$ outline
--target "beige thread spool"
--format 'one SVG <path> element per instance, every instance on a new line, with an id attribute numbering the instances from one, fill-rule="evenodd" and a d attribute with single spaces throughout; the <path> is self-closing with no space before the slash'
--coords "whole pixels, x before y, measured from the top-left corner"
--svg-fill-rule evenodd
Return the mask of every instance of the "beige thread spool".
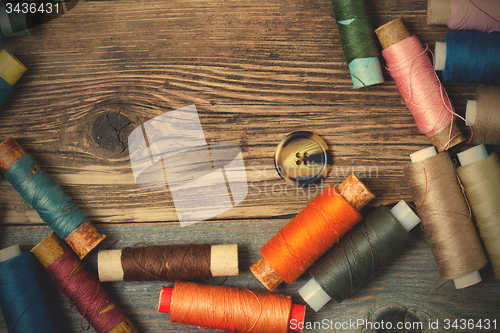
<path id="1" fill-rule="evenodd" d="M 486 265 L 487 261 L 474 225 L 466 202 L 456 176 L 454 166 L 447 152 L 437 154 L 434 146 L 416 152 L 410 155 L 412 162 L 404 168 L 405 178 L 412 193 L 415 204 L 420 205 L 417 213 L 420 218 L 435 260 L 440 277 L 446 280 L 453 279 L 457 289 L 465 288 L 481 281 L 481 277 L 478 270 Z"/>
<path id="2" fill-rule="evenodd" d="M 466 120 L 473 128 L 473 137 L 478 141 L 485 144 L 489 144 L 500 145 L 500 87 L 496 86 L 492 86 L 480 85 L 476 91 L 475 96 L 475 100 L 468 100 L 466 107 Z"/>

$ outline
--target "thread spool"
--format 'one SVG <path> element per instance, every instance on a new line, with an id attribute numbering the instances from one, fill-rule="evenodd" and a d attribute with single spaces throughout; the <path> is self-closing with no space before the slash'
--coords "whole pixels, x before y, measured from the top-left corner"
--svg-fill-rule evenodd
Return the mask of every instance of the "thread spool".
<path id="1" fill-rule="evenodd" d="M 416 204 L 420 205 L 417 213 L 420 218 L 440 275 L 445 280 L 453 279 L 457 290 L 480 282 L 481 278 L 478 270 L 486 265 L 487 261 L 478 236 L 466 201 L 455 173 L 454 165 L 447 153 L 436 154 L 434 147 L 430 147 L 411 154 L 412 163 L 404 168 L 404 175 Z"/>
<path id="2" fill-rule="evenodd" d="M 60 290 L 77 310 L 98 333 L 137 333 L 138 331 L 126 316 L 125 312 L 113 301 L 111 297 L 104 289 L 95 275 L 90 272 L 78 258 L 68 247 L 55 233 L 52 233 L 35 246 L 31 251 L 45 268 Z"/>
<path id="3" fill-rule="evenodd" d="M 451 29 L 456 30 L 471 30 L 487 32 L 500 29 L 500 2 L 496 0 L 428 0 L 427 15 L 427 24 L 446 25 Z"/>
<path id="4" fill-rule="evenodd" d="M 326 188 L 260 249 L 262 257 L 249 268 L 257 278 L 268 290 L 272 291 L 284 281 L 291 284 L 330 248 L 362 218 L 359 212 L 374 196 L 369 190 L 355 175 L 351 175 L 335 188 L 331 185 Z"/>
<path id="5" fill-rule="evenodd" d="M 404 250 L 411 239 L 409 231 L 421 222 L 418 217 L 402 199 L 397 205 L 390 209 L 383 205 L 380 206 L 342 238 L 340 242 L 326 253 L 316 264 L 311 267 L 310 272 L 313 277 L 298 291 L 301 296 L 313 310 L 318 311 L 333 298 L 338 303 L 351 296 L 363 285 L 369 281 L 385 267 L 398 254 Z"/>
<path id="6" fill-rule="evenodd" d="M 436 42 L 435 49 L 435 71 L 442 71 L 442 77 L 445 82 L 453 82 L 469 84 L 480 84 L 500 85 L 500 34 L 468 31 L 450 31 L 445 34 L 444 42 Z"/>
<path id="7" fill-rule="evenodd" d="M 44 170 L 39 167 L 34 159 L 23 150 L 12 137 L 0 144 L 0 170 L 12 186 L 37 212 L 40 216 L 60 237 L 64 239 L 81 260 L 106 237 L 98 232 L 85 215 L 77 206 L 49 176 Z"/>
<path id="8" fill-rule="evenodd" d="M 344 54 L 345 59 L 348 64 L 353 84 L 353 88 L 358 88 L 372 85 L 380 83 L 384 81 L 379 59 L 379 50 L 373 30 L 372 20 L 370 16 L 367 0 L 332 0 L 332 4 Z"/>
<path id="9" fill-rule="evenodd" d="M 13 10 L 9 13 L 7 13 L 6 6 L 0 6 L 0 28 L 1 34 L 5 37 L 22 36 L 31 34 L 32 30 L 32 24 L 31 17 L 30 13 L 24 13 Z"/>
<path id="10" fill-rule="evenodd" d="M 481 85 L 476 91 L 474 100 L 468 100 L 466 107 L 466 120 L 473 129 L 474 138 L 481 143 L 487 144 L 500 145 L 500 87 L 494 86 L 487 86 Z"/>
<path id="11" fill-rule="evenodd" d="M 27 69 L 21 62 L 10 53 L 3 49 L 0 53 L 0 106 L 14 90 L 13 87 L 25 72 Z"/>
<path id="12" fill-rule="evenodd" d="M 187 282 L 176 282 L 174 288 L 161 287 L 158 312 L 169 313 L 171 322 L 192 325 L 221 330 L 231 330 L 235 332 L 262 333 L 283 333 L 289 330 L 302 331 L 305 314 L 305 306 L 294 304 L 289 296 L 253 291 L 247 289 L 205 285 Z"/>
<path id="13" fill-rule="evenodd" d="M 18 244 L 10 247 L 0 250 L 0 307 L 9 333 L 57 333 L 62 332 L 59 327 L 55 316 L 49 301 L 46 289 L 40 276 L 45 273 L 34 255 L 30 252 L 21 253 Z"/>
<path id="14" fill-rule="evenodd" d="M 135 247 L 128 247 L 121 250 L 98 251 L 98 266 L 99 278 L 101 282 L 112 281 L 170 281 L 181 280 L 204 279 L 219 276 L 239 276 L 238 259 L 238 250 L 236 244 L 224 245 L 195 244 L 179 245 Z"/>
<path id="15" fill-rule="evenodd" d="M 496 277 L 500 279 L 500 244 L 498 241 L 500 234 L 500 162 L 497 154 L 488 154 L 484 145 L 481 144 L 456 154 L 462 166 L 457 168 L 457 172 L 466 191 L 466 195 L 475 219 L 478 230 L 493 267 Z"/>
<path id="16" fill-rule="evenodd" d="M 417 123 L 419 130 L 431 138 L 432 143 L 440 153 L 460 143 L 465 140 L 455 122 L 455 112 L 443 86 L 434 72 L 433 67 L 422 45 L 416 36 L 412 36 L 406 27 L 403 18 L 398 18 L 382 26 L 375 30 L 383 49 L 382 53 L 386 61 L 388 69 L 402 95 L 405 102 Z"/>

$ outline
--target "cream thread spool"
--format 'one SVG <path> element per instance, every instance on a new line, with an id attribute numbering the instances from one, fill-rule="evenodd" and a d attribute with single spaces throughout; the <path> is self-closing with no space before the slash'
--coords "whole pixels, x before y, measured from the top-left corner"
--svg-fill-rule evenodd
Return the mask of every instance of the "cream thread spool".
<path id="1" fill-rule="evenodd" d="M 457 172 L 462 182 L 473 213 L 475 217 L 477 226 L 487 252 L 489 255 L 496 277 L 500 279 L 500 246 L 498 246 L 498 238 L 500 235 L 500 162 L 496 154 L 489 155 L 484 145 L 480 144 L 457 154 L 461 167 L 457 167 Z"/>

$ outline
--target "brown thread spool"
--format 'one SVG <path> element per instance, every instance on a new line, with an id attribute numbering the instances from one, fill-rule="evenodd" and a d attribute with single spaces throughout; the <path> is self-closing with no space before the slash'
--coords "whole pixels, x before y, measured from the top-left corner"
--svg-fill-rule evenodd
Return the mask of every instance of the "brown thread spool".
<path id="1" fill-rule="evenodd" d="M 475 100 L 470 100 L 467 102 L 466 113 L 466 120 L 473 128 L 474 138 L 481 143 L 499 145 L 500 143 L 500 87 L 481 85 L 476 91 L 475 96 Z"/>
<path id="2" fill-rule="evenodd" d="M 401 17 L 389 22 L 375 30 L 375 31 L 384 50 L 395 44 L 411 36 L 410 32 L 407 28 L 402 17 Z M 462 142 L 465 140 L 460 130 L 456 124 L 456 122 L 454 122 L 435 135 L 431 137 L 432 144 L 436 147 L 437 151 L 441 152 Z"/>
<path id="3" fill-rule="evenodd" d="M 336 191 L 344 198 L 348 205 L 352 207 L 355 211 L 359 212 L 368 202 L 374 198 L 374 196 L 368 188 L 353 174 L 352 174 L 343 181 L 340 185 L 336 187 Z M 268 290 L 272 291 L 285 280 L 284 279 L 263 256 L 249 268 L 256 277 Z M 295 275 L 301 275 L 308 267 L 303 267 L 295 272 Z M 291 225 L 290 221 L 284 228 Z"/>
<path id="4" fill-rule="evenodd" d="M 73 254 L 75 262 L 75 270 L 76 268 L 76 264 L 81 264 L 78 259 L 67 246 L 55 233 L 52 233 L 35 246 L 31 251 L 36 256 L 40 262 L 46 269 L 58 259 L 69 252 L 70 257 Z M 138 333 L 138 331 L 129 319 L 125 317 L 125 318 L 113 328 L 105 333 Z M 100 313 L 104 313 L 119 306 L 112 301 L 110 305 L 109 302 L 106 307 L 102 309 Z M 80 270 L 86 270 L 86 267 L 81 267 Z M 103 289 L 100 286 L 98 290 Z M 86 315 L 84 312 L 82 316 Z"/>
<path id="5" fill-rule="evenodd" d="M 224 245 L 195 244 L 187 245 L 172 245 L 158 246 L 128 247 L 121 250 L 98 251 L 98 264 L 99 278 L 101 282 L 112 281 L 171 281 L 180 280 L 203 279 L 220 276 L 239 276 L 238 259 L 238 250 L 236 244 Z"/>
<path id="6" fill-rule="evenodd" d="M 105 239 L 105 235 L 101 235 L 91 223 L 90 221 L 86 221 L 67 235 L 64 239 L 72 249 L 73 249 L 80 259 L 84 257 L 101 242 Z M 5 174 L 12 165 L 26 154 L 26 153 L 12 137 L 0 144 L 0 171 Z M 34 168 L 33 173 L 39 169 L 40 169 L 37 164 Z"/>
<path id="7" fill-rule="evenodd" d="M 457 289 L 468 287 L 481 281 L 478 270 L 487 264 L 487 259 L 483 250 L 464 196 L 456 175 L 454 166 L 447 152 L 436 154 L 434 146 L 411 154 L 412 163 L 404 168 L 404 175 L 416 204 L 420 206 L 417 213 L 422 221 L 422 225 L 432 251 L 440 277 L 446 280 L 453 278 Z"/>

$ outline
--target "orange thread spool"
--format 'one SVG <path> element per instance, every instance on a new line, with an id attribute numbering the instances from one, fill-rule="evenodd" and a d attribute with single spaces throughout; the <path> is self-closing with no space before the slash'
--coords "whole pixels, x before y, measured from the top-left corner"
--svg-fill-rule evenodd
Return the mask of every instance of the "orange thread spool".
<path id="1" fill-rule="evenodd" d="M 329 186 L 315 198 L 285 226 L 259 250 L 264 258 L 287 283 L 291 284 L 316 261 L 362 219 L 361 215 L 351 207 L 348 203 L 332 186 Z"/>
<path id="2" fill-rule="evenodd" d="M 253 291 L 246 289 L 206 285 L 188 282 L 176 282 L 174 288 L 162 287 L 159 302 L 159 312 L 170 313 L 170 322 L 204 327 L 212 329 L 229 330 L 236 332 L 261 333 L 285 333 L 289 328 L 300 332 L 305 314 L 305 306 L 292 304 L 291 297 L 282 295 Z"/>

